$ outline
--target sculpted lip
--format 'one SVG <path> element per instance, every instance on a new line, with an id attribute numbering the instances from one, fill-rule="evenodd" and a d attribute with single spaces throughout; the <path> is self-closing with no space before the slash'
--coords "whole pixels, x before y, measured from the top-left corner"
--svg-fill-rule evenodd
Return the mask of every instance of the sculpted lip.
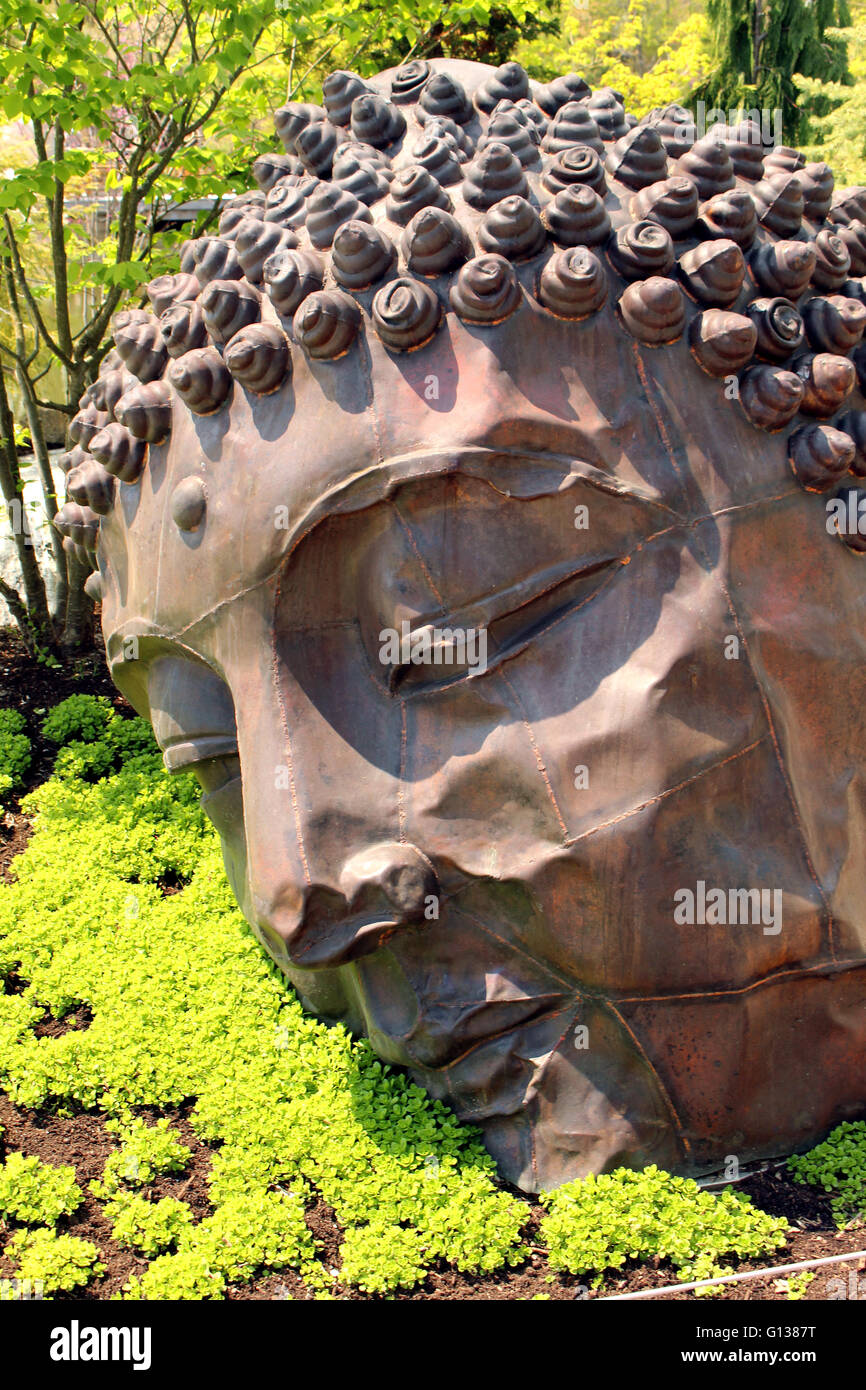
<path id="1" fill-rule="evenodd" d="M 423 1069 L 448 1070 L 450 1086 L 460 1089 L 461 1079 L 471 1084 L 478 1057 L 487 1048 L 504 1053 L 524 1029 L 549 1019 L 556 1019 L 573 1002 L 563 995 L 550 994 L 509 1001 L 480 1000 L 471 1008 L 465 1006 L 444 1020 L 442 1015 L 427 1018 L 421 1015 L 418 1028 L 411 1035 L 393 1036 L 378 1028 L 374 1011 L 369 1013 L 368 1020 L 391 1043 L 392 1060 L 401 1065 Z M 487 1099 L 491 1110 L 495 1109 L 497 1092 L 494 1086 Z"/>

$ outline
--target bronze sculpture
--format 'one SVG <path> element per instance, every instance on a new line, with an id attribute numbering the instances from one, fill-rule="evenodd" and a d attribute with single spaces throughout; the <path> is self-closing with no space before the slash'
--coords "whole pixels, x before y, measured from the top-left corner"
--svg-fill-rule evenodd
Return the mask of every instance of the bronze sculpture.
<path id="1" fill-rule="evenodd" d="M 169 768 L 196 771 L 237 898 L 260 940 L 317 1014 L 345 1022 L 481 1129 L 505 1176 L 530 1191 L 622 1162 L 699 1173 L 804 1145 L 866 1103 L 866 958 L 862 753 L 866 716 L 866 527 L 857 480 L 866 474 L 866 189 L 834 191 L 831 170 L 785 148 L 766 151 L 750 122 L 699 134 L 676 106 L 634 122 L 612 90 L 593 93 L 574 73 L 542 87 L 520 68 L 419 60 L 369 80 L 339 72 L 326 79 L 323 107 L 294 104 L 276 114 L 285 153 L 256 160 L 258 191 L 228 204 L 216 235 L 184 245 L 179 272 L 147 287 L 153 310 L 118 315 L 113 350 L 75 418 L 61 526 L 68 546 L 95 557 L 108 655 L 118 687 L 153 724 Z"/>

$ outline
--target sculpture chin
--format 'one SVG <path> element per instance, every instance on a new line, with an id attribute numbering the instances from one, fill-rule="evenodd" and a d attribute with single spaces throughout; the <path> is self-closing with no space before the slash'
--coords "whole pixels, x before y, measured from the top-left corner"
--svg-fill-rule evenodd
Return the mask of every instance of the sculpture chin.
<path id="1" fill-rule="evenodd" d="M 358 1035 L 366 1035 L 380 1059 L 406 1068 L 419 1085 L 454 1109 L 460 1120 L 478 1126 L 503 1178 L 528 1192 L 551 1189 L 571 1179 L 621 1165 L 641 1167 L 653 1162 L 675 1172 L 682 1169 L 682 1154 L 671 1132 L 670 1112 L 651 1069 L 632 1045 L 617 1019 L 603 1008 L 548 981 L 521 979 L 509 960 L 489 969 L 483 980 L 461 976 L 460 998 L 449 998 L 432 981 L 446 982 L 455 962 L 430 948 L 420 927 L 415 941 L 411 931 L 352 964 L 316 972 L 283 966 L 307 1008 L 332 1022 L 341 1022 Z"/>

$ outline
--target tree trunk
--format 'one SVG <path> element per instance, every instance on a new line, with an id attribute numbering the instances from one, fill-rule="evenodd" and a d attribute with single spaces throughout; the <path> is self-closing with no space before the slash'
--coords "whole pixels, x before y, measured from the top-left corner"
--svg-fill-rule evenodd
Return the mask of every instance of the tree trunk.
<path id="1" fill-rule="evenodd" d="M 58 509 L 58 500 L 50 463 L 50 457 L 32 385 L 23 366 L 18 366 L 17 377 L 25 403 L 34 454 L 40 476 L 43 499 L 50 532 L 50 542 L 56 577 L 56 593 L 53 607 L 52 618 L 55 625 L 61 626 L 66 607 L 68 587 L 67 556 L 62 545 L 62 540 L 54 525 L 53 519 Z"/>
<path id="2" fill-rule="evenodd" d="M 48 607 L 44 581 L 38 565 L 28 519 L 23 504 L 23 491 L 17 454 L 14 439 L 14 422 L 2 373 L 0 375 L 0 489 L 6 502 L 23 581 L 26 606 L 27 631 L 22 627 L 22 634 L 29 647 L 37 646 L 52 651 L 55 646 L 55 639 Z M 20 628 L 23 620 L 21 612 L 13 613 Z"/>
<path id="3" fill-rule="evenodd" d="M 761 51 L 763 43 L 763 0 L 754 0 L 752 47 L 752 68 L 749 78 L 751 86 L 756 84 L 761 64 Z"/>
<path id="4" fill-rule="evenodd" d="M 61 645 L 64 651 L 70 654 L 90 651 L 94 645 L 93 622 L 93 603 L 84 591 L 84 583 L 90 572 L 75 556 L 67 556 L 69 580 L 65 616 L 61 637 Z"/>

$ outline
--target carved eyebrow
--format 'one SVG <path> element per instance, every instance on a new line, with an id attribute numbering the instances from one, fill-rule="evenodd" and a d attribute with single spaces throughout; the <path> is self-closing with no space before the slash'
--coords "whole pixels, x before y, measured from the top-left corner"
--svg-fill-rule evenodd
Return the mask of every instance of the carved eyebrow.
<path id="1" fill-rule="evenodd" d="M 501 495 L 526 500 L 557 494 L 582 483 L 610 495 L 654 508 L 666 518 L 686 523 L 689 518 L 662 500 L 654 490 L 635 481 L 628 482 L 576 456 L 544 451 L 456 445 L 440 449 L 421 448 L 402 455 L 392 455 L 342 480 L 315 499 L 306 512 L 295 521 L 286 555 L 290 554 L 315 526 L 328 517 L 364 509 L 406 483 L 455 474 L 479 479 Z"/>

